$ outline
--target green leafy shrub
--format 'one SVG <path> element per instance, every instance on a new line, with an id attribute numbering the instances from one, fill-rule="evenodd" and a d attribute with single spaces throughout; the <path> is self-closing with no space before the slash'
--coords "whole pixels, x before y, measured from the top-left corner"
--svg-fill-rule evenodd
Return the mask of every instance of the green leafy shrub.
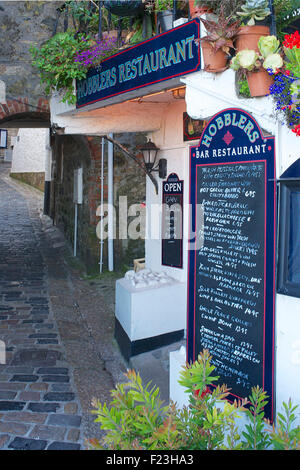
<path id="1" fill-rule="evenodd" d="M 134 450 L 225 450 L 300 449 L 300 426 L 295 426 L 297 406 L 293 406 L 291 401 L 283 404 L 284 412 L 278 414 L 276 423 L 271 427 L 265 419 L 264 410 L 268 398 L 265 392 L 258 387 L 254 387 L 249 398 L 239 402 L 230 403 L 226 400 L 230 390 L 224 385 L 214 385 L 219 377 L 213 375 L 214 369 L 209 352 L 205 349 L 193 364 L 186 365 L 181 372 L 179 383 L 186 388 L 189 398 L 189 405 L 179 410 L 174 402 L 165 407 L 159 396 L 159 388 L 148 383 L 144 386 L 139 374 L 132 370 L 127 372 L 128 383 L 117 385 L 116 389 L 111 391 L 112 399 L 110 406 L 97 400 L 92 401 L 95 409 L 91 412 L 97 415 L 96 421 L 105 434 L 102 440 L 90 439 L 87 444 L 89 449 Z M 249 418 L 244 430 L 240 431 L 237 425 L 238 419 L 244 413 Z"/>
<path id="2" fill-rule="evenodd" d="M 93 46 L 94 42 L 89 36 L 85 37 L 82 34 L 76 35 L 71 30 L 64 33 L 58 33 L 45 43 L 39 48 L 31 47 L 32 61 L 33 66 L 37 68 L 40 74 L 41 83 L 45 84 L 45 91 L 47 95 L 52 91 L 61 91 L 63 94 L 62 101 L 72 104 L 76 103 L 76 96 L 74 95 L 73 80 L 86 78 L 87 68 L 74 60 L 78 52 L 88 50 Z"/>

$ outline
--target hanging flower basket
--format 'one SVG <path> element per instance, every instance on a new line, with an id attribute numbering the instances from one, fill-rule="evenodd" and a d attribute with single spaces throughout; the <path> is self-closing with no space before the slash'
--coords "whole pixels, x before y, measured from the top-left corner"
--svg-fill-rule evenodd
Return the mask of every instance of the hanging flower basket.
<path id="1" fill-rule="evenodd" d="M 144 8 L 143 2 L 140 0 L 131 1 L 129 0 L 119 0 L 121 1 L 115 0 L 117 1 L 104 1 L 104 5 L 107 10 L 111 13 L 118 16 L 135 16 L 142 12 Z"/>

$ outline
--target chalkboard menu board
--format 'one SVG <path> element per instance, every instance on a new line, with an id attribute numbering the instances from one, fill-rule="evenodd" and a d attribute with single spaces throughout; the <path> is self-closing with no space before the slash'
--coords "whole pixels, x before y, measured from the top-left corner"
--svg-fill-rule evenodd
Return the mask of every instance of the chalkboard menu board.
<path id="1" fill-rule="evenodd" d="M 266 410 L 267 416 L 273 420 L 274 354 L 274 333 L 275 201 L 274 137 L 265 138 L 255 120 L 243 110 L 229 109 L 214 116 L 206 126 L 198 146 L 191 149 L 191 163 L 190 200 L 192 211 L 189 258 L 188 339 L 188 361 L 194 361 L 202 349 L 209 349 L 220 383 L 225 383 L 232 390 L 228 400 L 250 396 L 252 386 L 260 385 L 269 395 L 269 404 Z M 202 219 L 197 216 L 200 211 L 203 215 Z"/>
<path id="2" fill-rule="evenodd" d="M 179 180 L 178 176 L 174 172 L 163 182 L 162 217 L 162 265 L 180 268 L 183 266 L 182 245 L 183 219 L 183 180 Z"/>

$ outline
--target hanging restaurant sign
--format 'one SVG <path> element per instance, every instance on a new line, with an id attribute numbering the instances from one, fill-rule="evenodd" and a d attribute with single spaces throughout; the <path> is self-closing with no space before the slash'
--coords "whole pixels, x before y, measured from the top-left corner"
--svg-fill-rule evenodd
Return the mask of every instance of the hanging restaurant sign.
<path id="1" fill-rule="evenodd" d="M 193 20 L 119 52 L 103 60 L 100 67 L 91 68 L 85 79 L 76 82 L 77 98 L 76 107 L 78 108 L 128 92 L 194 72 L 200 69 L 200 48 L 194 40 L 200 36 L 200 23 L 198 19 Z"/>
<path id="2" fill-rule="evenodd" d="M 191 232 L 199 239 L 194 249 L 190 245 L 189 256 L 188 309 L 188 361 L 194 361 L 203 349 L 208 349 L 216 368 L 215 375 L 220 377 L 219 384 L 225 383 L 231 389 L 229 400 L 241 399 L 249 396 L 253 387 L 258 385 L 266 391 L 269 397 L 266 412 L 267 418 L 273 419 L 274 379 L 275 250 L 276 202 L 274 157 L 275 151 L 274 137 L 265 137 L 255 120 L 245 111 L 238 109 L 227 109 L 212 117 L 204 130 L 198 147 L 191 147 L 190 164 L 190 202 L 192 210 Z M 198 212 L 204 213 L 199 224 Z"/>

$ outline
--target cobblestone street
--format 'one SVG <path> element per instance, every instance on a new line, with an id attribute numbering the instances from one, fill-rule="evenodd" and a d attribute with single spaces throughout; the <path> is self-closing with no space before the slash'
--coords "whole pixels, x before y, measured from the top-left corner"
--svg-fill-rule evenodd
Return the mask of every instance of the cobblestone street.
<path id="1" fill-rule="evenodd" d="M 82 278 L 79 270 L 69 265 L 67 261 L 71 258 L 70 251 L 58 229 L 53 226 L 50 219 L 42 215 L 43 195 L 30 187 L 13 181 L 9 176 L 9 169 L 6 164 L 0 164 L 0 340 L 4 341 L 6 348 L 6 363 L 0 366 L 0 449 L 55 449 L 62 450 L 85 449 L 85 439 L 101 436 L 92 413 L 91 401 L 94 396 L 103 401 L 109 401 L 110 391 L 126 369 L 113 338 L 113 327 L 114 277 L 107 277 L 102 281 L 88 281 Z"/>

